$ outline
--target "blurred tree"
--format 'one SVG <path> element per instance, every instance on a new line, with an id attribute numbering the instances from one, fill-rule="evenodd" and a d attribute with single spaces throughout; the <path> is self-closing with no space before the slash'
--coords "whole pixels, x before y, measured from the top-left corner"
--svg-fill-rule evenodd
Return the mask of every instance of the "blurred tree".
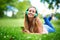
<path id="1" fill-rule="evenodd" d="M 60 13 L 55 13 L 57 14 L 53 14 L 59 19 L 60 19 Z"/>
<path id="2" fill-rule="evenodd" d="M 12 3 L 12 5 L 18 0 L 0 0 L 0 17 L 3 17 L 4 15 L 3 11 L 6 10 L 7 10 L 7 5 Z"/>
<path id="3" fill-rule="evenodd" d="M 19 18 L 23 18 L 24 16 L 24 14 L 26 10 L 29 6 L 31 6 L 30 2 L 27 0 L 22 1 L 24 2 L 20 2 L 16 5 L 15 6 L 19 11 L 18 10 L 17 17 Z"/>
<path id="4" fill-rule="evenodd" d="M 17 0 L 7 0 L 3 1 L 5 0 L 0 0 L 0 17 L 3 17 L 4 15 L 3 11 L 7 10 L 8 8 L 7 9 L 8 4 L 10 6 L 12 6 L 18 9 L 19 10 L 16 16 L 20 17 L 23 16 L 21 17 L 25 16 L 22 14 L 25 12 L 26 8 L 30 6 L 30 4 L 29 0 L 23 0 L 22 2 Z M 14 14 L 13 13 L 13 15 L 14 15 Z"/>
<path id="5" fill-rule="evenodd" d="M 45 3 L 46 1 L 49 5 L 48 8 L 49 6 L 49 10 L 50 8 L 54 9 L 55 6 L 57 9 L 60 7 L 60 0 L 41 0 L 41 2 Z M 53 7 L 53 5 L 54 5 L 54 6 Z"/>

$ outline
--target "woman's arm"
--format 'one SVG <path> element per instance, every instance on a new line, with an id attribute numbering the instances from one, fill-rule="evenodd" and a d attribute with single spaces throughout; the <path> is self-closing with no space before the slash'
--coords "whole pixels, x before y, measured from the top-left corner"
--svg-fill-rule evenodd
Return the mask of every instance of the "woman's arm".
<path id="1" fill-rule="evenodd" d="M 28 29 L 28 25 L 25 19 L 24 22 L 24 27 L 23 31 L 27 33 L 30 33 Z"/>
<path id="2" fill-rule="evenodd" d="M 42 21 L 38 18 L 37 17 L 36 21 L 38 32 L 38 33 L 42 34 L 43 30 L 43 28 Z"/>

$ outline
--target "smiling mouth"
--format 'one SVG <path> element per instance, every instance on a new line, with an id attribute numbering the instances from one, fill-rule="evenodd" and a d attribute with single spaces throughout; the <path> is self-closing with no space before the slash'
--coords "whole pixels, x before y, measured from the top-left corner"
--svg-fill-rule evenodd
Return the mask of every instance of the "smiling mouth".
<path id="1" fill-rule="evenodd" d="M 32 16 L 34 15 L 30 14 L 28 15 Z"/>
<path id="2" fill-rule="evenodd" d="M 28 14 L 29 17 L 33 17 L 33 14 Z"/>

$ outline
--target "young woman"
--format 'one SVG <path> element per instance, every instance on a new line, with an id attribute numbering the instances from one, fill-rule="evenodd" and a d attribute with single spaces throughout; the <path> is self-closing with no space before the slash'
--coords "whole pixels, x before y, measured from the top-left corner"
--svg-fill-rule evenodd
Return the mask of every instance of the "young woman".
<path id="1" fill-rule="evenodd" d="M 31 6 L 33 7 L 30 7 L 26 10 L 24 23 L 24 27 L 23 31 L 29 33 L 38 33 L 42 34 L 46 33 L 47 35 L 48 31 L 47 29 L 48 27 L 45 28 L 44 26 L 46 25 L 43 26 L 43 24 L 39 18 L 38 15 L 38 13 L 35 7 Z M 46 22 L 46 24 L 50 26 L 47 22 L 46 20 L 48 19 L 46 17 L 44 18 Z"/>

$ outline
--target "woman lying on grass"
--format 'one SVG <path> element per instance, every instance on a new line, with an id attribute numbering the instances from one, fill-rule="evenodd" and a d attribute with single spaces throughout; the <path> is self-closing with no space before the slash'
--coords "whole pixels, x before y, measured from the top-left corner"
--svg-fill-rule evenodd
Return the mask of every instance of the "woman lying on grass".
<path id="1" fill-rule="evenodd" d="M 39 19 L 38 14 L 38 13 L 35 7 L 31 6 L 33 7 L 30 7 L 26 10 L 24 23 L 24 27 L 23 32 L 30 33 L 35 33 L 44 34 L 48 34 L 48 33 L 50 30 L 52 26 L 49 21 L 50 19 L 51 21 L 51 18 L 48 20 L 45 16 L 44 19 L 46 23 L 43 25 L 42 21 Z M 51 30 L 51 31 L 55 31 L 53 30 L 55 29 Z M 48 24 L 48 22 L 49 22 L 49 23 Z M 46 26 L 47 26 L 47 27 L 46 28 Z"/>

